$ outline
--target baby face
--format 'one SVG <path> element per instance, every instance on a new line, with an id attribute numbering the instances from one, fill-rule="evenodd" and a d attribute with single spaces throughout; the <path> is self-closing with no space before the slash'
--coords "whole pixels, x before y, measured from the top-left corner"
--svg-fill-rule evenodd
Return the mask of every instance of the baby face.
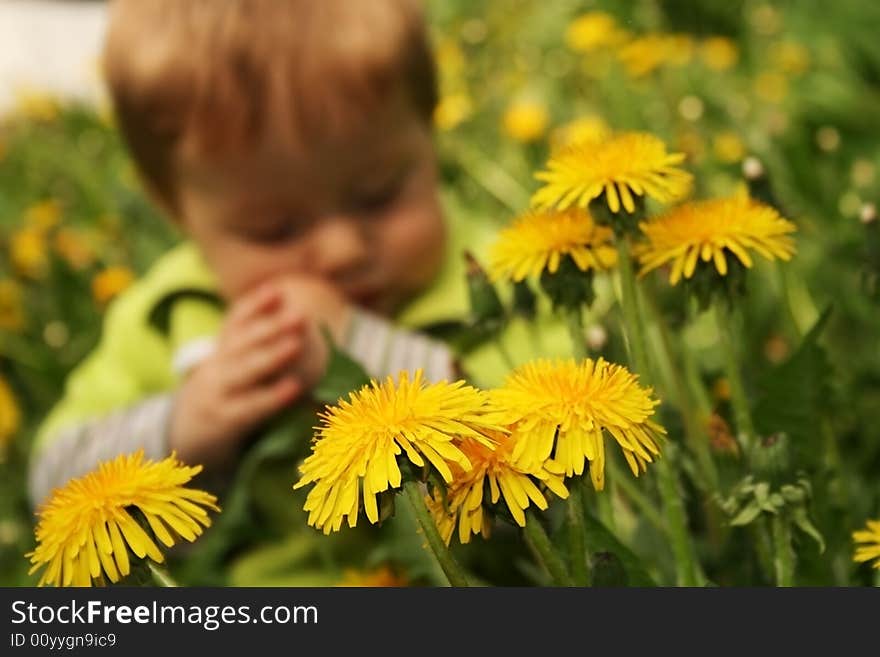
<path id="1" fill-rule="evenodd" d="M 433 280 L 443 260 L 445 232 L 436 192 L 436 168 L 430 128 L 403 99 L 390 102 L 360 128 L 301 147 L 291 146 L 271 130 L 251 152 L 220 158 L 182 157 L 179 198 L 184 230 L 196 241 L 218 280 L 223 296 L 233 301 L 262 281 L 284 274 L 316 275 L 337 287 L 352 303 L 389 315 Z"/>

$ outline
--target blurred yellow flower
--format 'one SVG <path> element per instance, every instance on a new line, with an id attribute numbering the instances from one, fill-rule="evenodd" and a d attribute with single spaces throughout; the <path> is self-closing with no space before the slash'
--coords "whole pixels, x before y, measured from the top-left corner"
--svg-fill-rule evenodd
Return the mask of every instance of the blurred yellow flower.
<path id="1" fill-rule="evenodd" d="M 498 414 L 518 434 L 511 460 L 527 470 L 533 470 L 553 457 L 553 463 L 546 467 L 558 468 L 568 476 L 581 475 L 588 460 L 591 479 L 596 490 L 604 488 L 605 434 L 610 435 L 620 446 L 634 475 L 638 475 L 660 453 L 659 441 L 666 431 L 651 419 L 659 402 L 652 397 L 653 391 L 638 384 L 637 377 L 621 366 L 599 360 L 570 358 L 553 360 L 540 359 L 523 365 L 509 375 L 503 387 L 490 392 L 493 406 L 499 409 Z"/>
<path id="2" fill-rule="evenodd" d="M 55 234 L 54 246 L 56 251 L 62 259 L 70 265 L 75 270 L 83 270 L 95 261 L 95 252 L 85 235 L 75 229 L 69 228 L 62 228 Z"/>
<path id="3" fill-rule="evenodd" d="M 767 71 L 758 75 L 754 81 L 754 90 L 756 95 L 763 101 L 774 104 L 778 104 L 784 101 L 788 92 L 788 80 L 784 75 L 778 72 L 771 71 Z"/>
<path id="4" fill-rule="evenodd" d="M 0 455 L 15 436 L 19 430 L 21 425 L 21 412 L 16 398 L 8 382 L 0 374 Z"/>
<path id="5" fill-rule="evenodd" d="M 563 258 L 569 255 L 581 271 L 610 269 L 617 263 L 617 253 L 613 245 L 613 231 L 607 227 L 597 225 L 587 211 L 579 208 L 571 208 L 561 211 L 529 211 L 517 218 L 512 225 L 502 230 L 489 255 L 489 271 L 494 281 L 505 279 L 518 282 L 530 276 L 539 276 L 545 271 L 555 274 Z"/>
<path id="6" fill-rule="evenodd" d="M 15 91 L 15 104 L 14 111 L 18 116 L 30 120 L 48 122 L 54 121 L 58 117 L 60 110 L 60 104 L 57 98 L 45 92 L 29 87 L 21 87 Z"/>
<path id="7" fill-rule="evenodd" d="M 804 74 L 810 68 L 810 54 L 808 49 L 803 45 L 794 41 L 787 40 L 776 43 L 770 48 L 770 58 L 772 65 L 782 73 L 795 76 Z"/>
<path id="8" fill-rule="evenodd" d="M 623 64 L 628 75 L 635 78 L 644 77 L 657 69 L 669 60 L 670 52 L 670 43 L 667 35 L 651 34 L 632 39 L 618 51 L 618 57 Z"/>
<path id="9" fill-rule="evenodd" d="M 442 78 L 457 78 L 464 72 L 466 61 L 464 53 L 458 43 L 452 39 L 446 38 L 441 41 L 436 48 L 435 55 L 438 70 Z"/>
<path id="10" fill-rule="evenodd" d="M 744 143 L 736 133 L 732 131 L 722 131 L 715 136 L 713 140 L 713 151 L 716 158 L 720 161 L 726 163 L 736 163 L 741 161 L 744 157 L 746 152 Z"/>
<path id="11" fill-rule="evenodd" d="M 439 100 L 434 112 L 434 122 L 438 129 L 446 131 L 453 129 L 469 118 L 473 111 L 473 105 L 470 96 L 464 93 L 457 93 L 444 96 Z"/>
<path id="12" fill-rule="evenodd" d="M 502 117 L 502 127 L 504 132 L 513 139 L 520 142 L 532 142 L 541 138 L 546 131 L 549 121 L 549 114 L 544 104 L 534 101 L 516 101 L 509 106 Z"/>
<path id="13" fill-rule="evenodd" d="M 725 37 L 717 36 L 704 39 L 700 48 L 700 53 L 703 61 L 708 68 L 715 71 L 725 71 L 732 68 L 737 64 L 739 57 L 739 49 L 736 43 L 732 39 Z"/>
<path id="14" fill-rule="evenodd" d="M 389 376 L 383 384 L 373 381 L 321 414 L 321 423 L 310 453 L 299 469 L 302 476 L 293 488 L 314 484 L 303 508 L 309 512 L 308 524 L 322 530 L 326 534 L 339 530 L 346 516 L 349 527 L 355 527 L 359 513 L 359 501 L 362 486 L 364 510 L 371 524 L 379 521 L 378 494 L 401 487 L 404 478 L 396 457 L 404 453 L 406 462 L 421 468 L 429 462 L 447 482 L 453 480 L 450 464 L 457 463 L 466 470 L 472 465 L 457 445 L 466 437 L 489 443 L 483 432 L 495 428 L 484 420 L 486 394 L 462 382 L 426 384 L 420 369 L 411 380 L 406 370 L 401 372 L 397 383 Z"/>
<path id="15" fill-rule="evenodd" d="M 107 304 L 111 300 L 131 285 L 135 279 L 134 273 L 126 267 L 122 266 L 112 266 L 103 270 L 95 275 L 92 280 L 92 292 L 94 300 L 101 305 Z"/>
<path id="16" fill-rule="evenodd" d="M 726 255 L 733 255 L 748 269 L 754 264 L 748 251 L 753 250 L 769 260 L 777 258 L 788 261 L 796 251 L 791 234 L 797 230 L 793 223 L 781 217 L 775 209 L 752 199 L 742 192 L 732 197 L 686 203 L 646 222 L 639 223 L 647 241 L 636 248 L 641 266 L 641 275 L 666 264 L 671 264 L 669 280 L 673 286 L 683 278 L 692 278 L 699 261 L 707 262 L 712 261 L 719 275 L 724 276 L 728 271 Z"/>
<path id="17" fill-rule="evenodd" d="M 47 248 L 44 230 L 35 226 L 25 226 L 11 235 L 9 248 L 11 261 L 14 268 L 20 275 L 31 278 L 39 278 L 46 274 L 48 265 Z"/>
<path id="18" fill-rule="evenodd" d="M 677 66 L 683 66 L 688 64 L 693 57 L 695 48 L 693 37 L 687 34 L 672 34 L 667 37 L 666 46 L 667 52 L 666 57 L 670 64 Z"/>
<path id="19" fill-rule="evenodd" d="M 627 33 L 618 27 L 617 23 L 613 16 L 604 12 L 596 11 L 584 14 L 573 20 L 566 29 L 565 40 L 569 48 L 577 52 L 586 53 L 599 49 L 616 47 L 627 39 Z"/>
<path id="20" fill-rule="evenodd" d="M 856 563 L 862 563 L 874 560 L 872 566 L 877 569 L 880 569 L 880 520 L 868 520 L 865 528 L 861 530 L 855 531 L 852 535 L 853 541 L 857 544 L 853 559 Z"/>
<path id="21" fill-rule="evenodd" d="M 604 141 L 611 136 L 611 130 L 605 120 L 595 115 L 589 115 L 575 119 L 556 128 L 551 134 L 551 147 L 556 151 L 571 145 Z"/>
<path id="22" fill-rule="evenodd" d="M 616 214 L 622 206 L 629 213 L 636 211 L 633 196 L 645 195 L 664 203 L 680 200 L 690 191 L 693 176 L 677 166 L 684 160 L 684 153 L 669 153 L 661 140 L 651 134 L 633 132 L 620 134 L 598 144 L 574 145 L 552 155 L 547 164 L 547 170 L 538 173 L 534 176 L 546 184 L 531 197 L 534 207 L 565 209 L 574 205 L 585 207 L 594 199 L 604 195 L 609 209 Z"/>
<path id="23" fill-rule="evenodd" d="M 18 283 L 10 279 L 0 279 L 0 330 L 4 330 L 12 332 L 20 331 L 25 326 L 25 317 L 23 305 L 23 292 Z"/>
<path id="24" fill-rule="evenodd" d="M 344 572 L 343 580 L 337 585 L 340 587 L 369 587 L 373 588 L 382 587 L 408 587 L 410 582 L 404 577 L 396 573 L 387 565 L 384 565 L 379 568 L 368 571 L 362 571 L 351 569 Z"/>
<path id="25" fill-rule="evenodd" d="M 460 447 L 471 463 L 471 468 L 466 470 L 456 466 L 454 479 L 448 484 L 445 502 L 436 490 L 434 497 L 426 497 L 426 504 L 431 512 L 442 538 L 448 546 L 457 523 L 459 541 L 465 545 L 473 535 L 481 534 L 488 539 L 491 529 L 488 514 L 484 514 L 484 505 L 498 503 L 502 498 L 511 516 L 520 527 L 524 527 L 526 522 L 524 511 L 532 504 L 544 511 L 548 506 L 548 501 L 534 481 L 540 482 L 562 499 L 569 497 L 561 472 L 552 462 L 532 464 L 533 470 L 513 461 L 514 446 L 518 440 L 528 440 L 526 435 L 507 435 L 498 433 L 493 435 L 497 443 L 494 448 L 469 439 L 462 441 Z M 483 496 L 488 483 L 489 500 Z"/>
<path id="26" fill-rule="evenodd" d="M 61 217 L 61 207 L 59 202 L 55 200 L 46 200 L 30 206 L 25 212 L 24 217 L 24 222 L 27 226 L 32 227 L 37 230 L 45 232 L 58 225 Z"/>
<path id="27" fill-rule="evenodd" d="M 194 541 L 211 522 L 206 509 L 218 510 L 215 497 L 207 492 L 186 488 L 185 484 L 201 471 L 201 466 L 187 467 L 173 455 L 159 462 L 145 460 L 143 450 L 100 464 L 96 470 L 55 490 L 48 501 L 37 511 L 36 548 L 26 555 L 32 563 L 31 574 L 46 567 L 37 585 L 88 586 L 105 575 L 114 583 L 130 573 L 129 549 L 139 559 L 148 558 L 162 564 L 164 557 L 155 540 L 169 547 L 175 545 L 176 537 Z M 140 525 L 139 518 L 146 520 L 146 526 Z"/>

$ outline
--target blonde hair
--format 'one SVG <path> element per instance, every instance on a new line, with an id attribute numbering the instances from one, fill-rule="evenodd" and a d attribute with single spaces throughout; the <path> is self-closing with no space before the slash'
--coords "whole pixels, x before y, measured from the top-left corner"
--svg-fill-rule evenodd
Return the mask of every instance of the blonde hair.
<path id="1" fill-rule="evenodd" d="M 282 129 L 282 136 L 300 145 L 364 121 L 392 94 L 403 90 L 415 109 L 429 122 L 436 102 L 435 74 L 421 9 L 415 0 L 113 0 L 104 53 L 105 70 L 118 122 L 143 177 L 153 192 L 172 214 L 177 212 L 175 160 L 184 148 L 208 156 L 254 147 L 268 124 Z"/>

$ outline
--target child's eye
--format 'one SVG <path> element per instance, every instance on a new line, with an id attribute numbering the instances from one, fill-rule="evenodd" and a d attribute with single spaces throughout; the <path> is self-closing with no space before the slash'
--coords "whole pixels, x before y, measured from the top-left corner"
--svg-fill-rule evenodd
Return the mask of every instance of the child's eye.
<path id="1" fill-rule="evenodd" d="M 272 243 L 288 241 L 297 237 L 303 232 L 303 227 L 297 222 L 286 220 L 269 223 L 263 226 L 256 226 L 249 230 L 247 236 L 249 240 L 261 243 Z"/>
<path id="2" fill-rule="evenodd" d="M 396 180 L 392 183 L 382 187 L 359 194 L 354 199 L 354 206 L 358 211 L 370 213 L 379 211 L 390 205 L 396 200 L 400 193 L 403 182 L 402 180 Z"/>

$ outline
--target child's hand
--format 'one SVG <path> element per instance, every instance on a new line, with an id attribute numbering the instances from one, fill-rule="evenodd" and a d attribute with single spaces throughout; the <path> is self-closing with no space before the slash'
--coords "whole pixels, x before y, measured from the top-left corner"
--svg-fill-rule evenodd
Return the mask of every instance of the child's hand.
<path id="1" fill-rule="evenodd" d="M 265 284 L 233 304 L 218 338 L 215 351 L 192 371 L 179 392 L 169 431 L 169 445 L 186 462 L 212 465 L 224 462 L 230 458 L 249 431 L 312 388 L 324 374 L 330 352 L 321 328 L 326 327 L 337 342 L 346 332 L 351 307 L 334 287 L 319 279 L 296 276 L 286 276 Z"/>
<path id="2" fill-rule="evenodd" d="M 169 445 L 184 462 L 213 465 L 225 462 L 232 456 L 245 436 L 261 422 L 298 398 L 307 387 L 307 381 L 293 369 L 311 341 L 309 323 L 296 306 L 285 302 L 286 295 L 282 285 L 272 282 L 261 286 L 232 305 L 218 338 L 215 351 L 190 373 L 178 394 L 169 430 Z"/>

